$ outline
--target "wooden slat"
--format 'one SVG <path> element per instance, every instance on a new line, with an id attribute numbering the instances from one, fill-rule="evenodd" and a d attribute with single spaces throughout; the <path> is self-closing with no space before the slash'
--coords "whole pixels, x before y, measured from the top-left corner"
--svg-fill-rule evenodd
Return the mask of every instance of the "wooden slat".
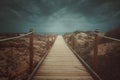
<path id="1" fill-rule="evenodd" d="M 50 52 L 47 56 L 43 63 L 42 64 L 39 69 L 36 73 L 33 79 L 34 80 L 58 80 L 56 79 L 63 80 L 93 80 L 93 79 L 82 64 L 80 62 L 72 52 L 67 46 L 64 41 L 62 37 L 63 36 L 58 36 L 58 37 L 55 43 Z"/>
<path id="2" fill-rule="evenodd" d="M 47 80 L 45 79 L 50 80 L 62 80 L 60 79 L 65 80 L 94 80 L 90 78 L 92 77 L 88 76 L 37 76 L 33 78 L 35 79 L 33 80 Z"/>

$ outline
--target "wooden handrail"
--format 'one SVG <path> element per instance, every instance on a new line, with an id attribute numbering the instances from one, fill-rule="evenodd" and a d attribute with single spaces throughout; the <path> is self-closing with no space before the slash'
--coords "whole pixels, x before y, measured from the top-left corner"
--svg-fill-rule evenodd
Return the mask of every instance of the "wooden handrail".
<path id="1" fill-rule="evenodd" d="M 93 63 L 93 69 L 96 70 L 97 69 L 98 61 L 98 52 L 99 46 L 98 48 L 99 42 L 99 37 L 100 37 L 112 40 L 119 42 L 120 42 L 120 39 L 118 39 L 106 36 L 102 35 L 99 35 L 99 31 L 97 30 L 96 29 L 94 36 L 95 34 L 95 39 L 94 50 Z"/>
<path id="2" fill-rule="evenodd" d="M 97 59 L 98 55 L 97 57 L 98 53 L 98 46 L 99 40 L 98 31 L 94 31 L 98 34 L 94 34 L 95 36 L 94 51 L 93 60 L 93 69 L 96 70 L 98 62 L 98 57 Z"/>
<path id="3" fill-rule="evenodd" d="M 30 54 L 29 59 L 29 66 L 30 74 L 32 72 L 33 68 L 33 63 L 34 65 L 33 60 L 34 56 L 33 47 L 33 33 L 31 33 L 29 40 L 29 50 Z M 33 32 L 33 28 L 32 30 L 31 28 L 29 32 Z"/>
<path id="4" fill-rule="evenodd" d="M 44 55 L 39 61 L 36 67 L 35 67 L 30 75 L 27 80 L 32 80 L 34 75 L 35 75 L 36 71 L 37 71 L 44 60 L 50 51 L 52 47 L 51 47 L 50 47 Z M 54 35 L 54 42 L 55 42 L 57 34 L 55 37 Z M 46 43 L 48 39 L 47 35 L 46 34 Z M 53 42 L 52 46 L 54 45 L 54 44 Z"/>
<path id="5" fill-rule="evenodd" d="M 96 80 L 102 80 L 96 72 L 83 60 L 81 56 L 77 55 L 79 54 L 74 50 L 73 49 L 65 40 L 65 36 L 63 36 L 63 38 L 66 44 L 71 50 L 75 55 L 83 64 L 89 71 L 90 73 L 91 74 L 95 76 L 91 76 Z"/>
<path id="6" fill-rule="evenodd" d="M 14 37 L 4 39 L 0 39 L 0 42 L 6 41 L 13 40 L 23 37 L 30 35 L 29 42 L 29 53 L 30 51 L 29 60 L 29 72 L 32 72 L 33 66 L 33 56 L 34 58 L 33 49 L 33 29 L 30 29 L 29 33 L 26 33 L 26 34 Z M 11 51 L 13 51 L 13 47 L 12 46 Z"/>
<path id="7" fill-rule="evenodd" d="M 75 39 L 73 35 L 72 37 L 72 44 L 74 50 L 75 48 Z"/>

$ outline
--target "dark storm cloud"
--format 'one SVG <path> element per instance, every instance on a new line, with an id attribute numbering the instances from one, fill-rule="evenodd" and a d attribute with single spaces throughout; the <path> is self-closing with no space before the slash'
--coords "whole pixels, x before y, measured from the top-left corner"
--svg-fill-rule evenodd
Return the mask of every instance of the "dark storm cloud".
<path id="1" fill-rule="evenodd" d="M 35 30 L 41 32 L 62 32 L 78 30 L 92 30 L 98 28 L 99 28 L 104 31 L 109 29 L 110 28 L 115 27 L 118 25 L 120 25 L 120 1 L 118 0 L 11 0 L 1 0 L 0 3 L 0 18 L 1 32 L 4 31 L 9 32 L 16 31 L 28 31 L 29 28 L 34 26 Z M 7 29 L 7 28 L 11 28 L 12 29 Z"/>

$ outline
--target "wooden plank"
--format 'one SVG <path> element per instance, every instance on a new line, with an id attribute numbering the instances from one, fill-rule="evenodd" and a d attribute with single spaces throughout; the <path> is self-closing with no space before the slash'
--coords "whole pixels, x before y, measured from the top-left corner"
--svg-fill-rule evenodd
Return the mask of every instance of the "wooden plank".
<path id="1" fill-rule="evenodd" d="M 48 69 L 62 69 L 67 68 L 67 69 L 71 68 L 72 69 L 82 69 L 86 70 L 83 65 L 79 66 L 58 66 L 60 65 L 56 66 L 52 66 L 48 65 L 50 66 L 43 65 L 39 68 L 41 69 L 45 69 L 43 68 Z"/>
<path id="2" fill-rule="evenodd" d="M 90 75 L 82 72 L 39 72 L 41 73 L 36 73 L 36 76 L 88 76 Z"/>
<path id="3" fill-rule="evenodd" d="M 86 69 L 84 68 L 79 68 L 67 67 L 61 67 L 63 68 L 59 67 L 48 67 L 46 68 L 44 67 L 39 69 L 44 70 L 50 70 L 48 71 L 53 70 L 65 70 L 63 71 L 70 70 L 74 70 L 77 71 L 75 70 L 82 71 L 86 71 Z"/>
<path id="4" fill-rule="evenodd" d="M 75 73 L 80 72 L 81 73 L 82 72 L 87 74 L 86 70 L 82 69 L 84 70 L 80 69 L 62 69 L 58 68 L 60 69 L 42 69 L 38 70 L 38 73 L 44 72 L 48 73 L 46 72 L 55 73 L 67 73 L 67 72 L 71 73 Z"/>
<path id="5" fill-rule="evenodd" d="M 98 31 L 96 31 L 95 38 L 94 50 L 93 63 L 93 69 L 96 70 L 97 68 L 98 61 L 97 57 L 98 53 L 98 46 L 99 40 Z"/>
<path id="6" fill-rule="evenodd" d="M 47 80 L 45 79 L 50 80 L 61 80 L 62 77 L 62 80 L 94 80 L 90 78 L 92 77 L 88 76 L 37 76 L 33 79 L 36 80 Z"/>
<path id="7" fill-rule="evenodd" d="M 29 40 L 29 53 L 30 51 L 29 60 L 29 66 L 30 70 L 29 68 L 30 72 L 31 73 L 33 69 L 33 60 L 34 56 L 33 47 L 33 33 L 31 33 Z M 32 30 L 31 28 L 29 32 L 33 32 L 33 28 Z"/>

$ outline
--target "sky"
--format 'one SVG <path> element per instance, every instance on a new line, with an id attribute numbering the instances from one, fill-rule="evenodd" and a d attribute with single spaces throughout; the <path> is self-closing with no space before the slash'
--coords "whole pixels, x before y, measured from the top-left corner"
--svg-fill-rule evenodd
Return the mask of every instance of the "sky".
<path id="1" fill-rule="evenodd" d="M 91 30 L 100 29 L 100 31 L 104 32 L 116 27 L 120 26 L 120 0 L 0 0 L 0 32 L 28 32 L 30 28 L 33 28 L 35 32 L 53 32 L 51 33 L 58 32 L 56 33 L 70 32 L 78 30 Z"/>

